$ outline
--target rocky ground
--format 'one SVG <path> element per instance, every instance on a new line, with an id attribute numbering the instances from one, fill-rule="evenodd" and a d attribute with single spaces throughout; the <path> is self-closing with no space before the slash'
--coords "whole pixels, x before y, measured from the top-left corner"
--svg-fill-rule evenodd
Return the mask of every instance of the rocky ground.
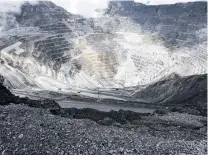
<path id="1" fill-rule="evenodd" d="M 134 154 L 154 155 L 171 154 L 207 154 L 207 144 L 206 140 L 207 134 L 207 118 L 203 116 L 188 114 L 175 108 L 175 112 L 168 110 L 161 109 L 157 110 L 152 114 L 141 114 L 129 111 L 117 111 L 103 112 L 91 109 L 78 109 L 74 108 L 68 109 L 62 109 L 56 102 L 48 100 L 38 101 L 31 100 L 27 98 L 20 98 L 15 96 L 8 90 L 4 86 L 0 84 L 1 101 L 0 104 L 0 154 L 5 155 L 16 154 L 14 155 L 31 154 L 50 154 L 71 155 L 78 154 L 82 155 L 87 154 L 97 154 L 101 155 L 112 154 L 116 155 L 121 154 L 133 155 Z"/>
<path id="2" fill-rule="evenodd" d="M 0 152 L 2 155 L 19 154 L 52 154 L 56 155 L 58 154 L 62 155 L 67 154 L 98 154 L 102 155 L 111 154 L 159 154 L 159 155 L 166 154 L 206 154 L 206 130 L 205 123 L 206 118 L 197 116 L 191 116 L 190 123 L 187 119 L 184 123 L 182 119 L 189 116 L 181 114 L 171 114 L 164 116 L 155 116 L 147 117 L 143 120 L 145 124 L 138 120 L 138 125 L 132 125 L 118 126 L 115 124 L 110 126 L 100 125 L 95 122 L 88 119 L 73 119 L 52 115 L 48 110 L 37 108 L 32 108 L 25 105 L 10 105 L 6 106 L 0 106 Z M 174 115 L 174 122 L 170 117 L 170 115 Z M 188 127 L 193 125 L 193 128 Z"/>

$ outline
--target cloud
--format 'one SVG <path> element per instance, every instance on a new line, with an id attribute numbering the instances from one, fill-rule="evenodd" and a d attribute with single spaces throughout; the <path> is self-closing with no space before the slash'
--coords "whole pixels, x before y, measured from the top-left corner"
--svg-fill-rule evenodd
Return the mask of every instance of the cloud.
<path id="1" fill-rule="evenodd" d="M 75 14 L 80 14 L 86 17 L 97 17 L 98 15 L 97 9 L 102 9 L 107 8 L 109 0 L 50 0 L 55 4 L 64 8 L 68 11 Z M 0 13 L 11 12 L 19 13 L 21 10 L 20 11 L 21 6 L 24 2 L 28 1 L 32 4 L 37 4 L 38 2 L 38 0 L 0 0 Z"/>
<path id="2" fill-rule="evenodd" d="M 80 14 L 86 17 L 95 17 L 99 16 L 99 12 L 97 12 L 97 10 L 102 9 L 104 9 L 108 7 L 108 4 L 109 0 L 52 0 L 55 4 L 64 8 L 68 11 L 75 14 Z"/>
<path id="3" fill-rule="evenodd" d="M 19 26 L 18 25 L 18 24 L 13 16 L 7 14 L 5 13 L 11 12 L 16 13 L 20 13 L 21 11 L 21 7 L 23 3 L 24 5 L 25 0 L 0 0 L 0 32 L 5 31 L 3 30 L 7 30 L 11 28 Z M 36 4 L 39 2 L 36 0 L 29 0 L 27 1 L 31 3 L 29 4 Z"/>
<path id="4" fill-rule="evenodd" d="M 21 5 L 26 1 L 24 0 L 1 0 L 0 3 L 0 13 L 4 13 L 9 12 L 19 13 L 21 10 L 20 11 Z M 26 0 L 32 4 L 36 4 L 39 2 L 36 0 Z"/>

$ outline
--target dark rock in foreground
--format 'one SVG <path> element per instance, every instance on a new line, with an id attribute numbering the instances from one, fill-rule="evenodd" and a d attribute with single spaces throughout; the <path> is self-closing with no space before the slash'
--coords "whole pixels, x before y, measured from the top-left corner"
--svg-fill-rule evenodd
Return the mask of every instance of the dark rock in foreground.
<path id="1" fill-rule="evenodd" d="M 60 108 L 59 104 L 54 101 L 48 99 L 44 100 L 32 100 L 26 97 L 27 98 L 21 98 L 12 94 L 6 87 L 1 84 L 0 85 L 0 105 L 8 105 L 12 103 L 15 104 L 25 104 L 29 106 L 39 108 L 54 109 L 58 109 Z"/>
<path id="2" fill-rule="evenodd" d="M 138 113 L 131 111 L 126 111 L 122 110 L 116 111 L 111 110 L 110 112 L 106 112 L 100 111 L 94 109 L 86 108 L 82 109 L 72 108 L 68 108 L 64 109 L 54 109 L 50 110 L 51 113 L 55 115 L 58 115 L 62 117 L 74 118 L 79 119 L 89 119 L 97 122 L 101 124 L 110 125 L 114 124 L 114 122 L 125 124 L 133 122 L 134 120 L 138 120 L 141 119 L 142 116 L 150 116 L 150 113 Z"/>

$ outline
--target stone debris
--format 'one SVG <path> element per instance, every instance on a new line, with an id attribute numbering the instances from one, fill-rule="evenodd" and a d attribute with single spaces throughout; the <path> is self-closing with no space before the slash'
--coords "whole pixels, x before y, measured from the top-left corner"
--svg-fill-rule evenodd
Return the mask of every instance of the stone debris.
<path id="1" fill-rule="evenodd" d="M 6 106 L 0 106 L 0 113 L 5 115 L 0 116 L 0 154 L 4 155 L 9 154 L 42 154 L 59 155 L 71 154 L 69 155 L 80 154 L 84 155 L 91 154 L 96 154 L 103 155 L 110 154 L 114 155 L 123 154 L 129 155 L 148 154 L 177 154 L 177 150 L 185 154 L 199 154 L 199 152 L 204 155 L 206 154 L 206 136 L 201 133 L 184 126 L 183 128 L 167 125 L 162 126 L 162 124 L 158 125 L 158 126 L 149 120 L 149 125 L 144 123 L 138 126 L 131 126 L 125 125 L 118 127 L 113 125 L 109 126 L 104 125 L 100 125 L 95 122 L 88 119 L 73 119 L 56 116 L 51 115 L 49 111 L 45 109 L 34 108 L 22 105 L 10 105 Z M 112 119 L 106 118 L 104 119 L 109 121 Z M 160 119 L 164 117 L 163 115 Z"/>

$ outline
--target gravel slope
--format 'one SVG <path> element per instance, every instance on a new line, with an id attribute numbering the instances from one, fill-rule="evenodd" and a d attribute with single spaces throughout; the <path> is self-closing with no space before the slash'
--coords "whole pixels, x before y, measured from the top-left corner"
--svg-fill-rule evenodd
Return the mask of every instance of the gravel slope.
<path id="1" fill-rule="evenodd" d="M 205 138 L 196 138 L 201 136 L 200 132 L 193 137 L 191 129 L 182 128 L 175 126 L 170 126 L 172 125 L 162 127 L 156 126 L 154 130 L 149 126 L 144 125 L 119 127 L 113 126 L 102 126 L 90 120 L 84 119 L 76 120 L 53 115 L 47 109 L 32 108 L 25 105 L 9 105 L 7 106 L 0 106 L 0 154 L 5 155 L 16 154 L 14 155 L 31 154 L 46 154 L 55 155 L 59 154 L 62 155 L 67 154 L 71 155 L 78 154 L 82 155 L 87 154 L 105 155 L 108 154 L 126 154 L 130 155 L 136 154 L 155 155 L 184 153 L 187 154 L 206 154 L 206 142 Z M 164 118 L 160 119 L 164 121 Z M 173 120 L 177 122 L 177 119 Z M 147 118 L 146 122 L 148 122 Z"/>

